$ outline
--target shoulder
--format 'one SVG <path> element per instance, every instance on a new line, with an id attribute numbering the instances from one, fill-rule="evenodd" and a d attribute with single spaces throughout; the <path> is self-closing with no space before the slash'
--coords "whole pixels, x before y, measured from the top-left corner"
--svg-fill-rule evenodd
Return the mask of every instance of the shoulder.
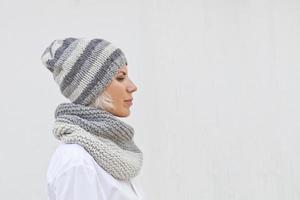
<path id="1" fill-rule="evenodd" d="M 61 162 L 64 161 L 71 164 L 92 164 L 91 161 L 92 158 L 90 154 L 81 146 L 77 144 L 71 144 L 61 143 L 57 148 L 54 153 L 52 157 L 55 159 L 56 158 L 60 159 Z"/>
<path id="2" fill-rule="evenodd" d="M 48 166 L 47 175 L 48 180 L 52 179 L 56 176 L 70 168 L 77 166 L 85 166 L 88 168 L 93 169 L 94 167 L 94 162 L 95 162 L 90 154 L 81 146 L 77 144 L 71 144 L 61 143 L 56 149 L 52 155 Z"/>

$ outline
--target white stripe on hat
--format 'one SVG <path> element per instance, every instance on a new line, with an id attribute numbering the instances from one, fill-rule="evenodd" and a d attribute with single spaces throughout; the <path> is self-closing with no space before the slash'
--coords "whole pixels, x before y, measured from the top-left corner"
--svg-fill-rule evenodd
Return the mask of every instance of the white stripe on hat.
<path id="1" fill-rule="evenodd" d="M 75 63 L 78 59 L 80 56 L 84 51 L 86 47 L 89 43 L 91 41 L 87 40 L 82 40 L 77 44 L 76 43 L 70 45 L 77 45 L 76 47 L 67 58 L 64 62 L 61 67 L 62 70 L 61 71 L 55 78 L 55 81 L 59 84 L 57 85 L 61 85 L 62 81 L 63 81 L 65 76 L 70 72 Z M 62 55 L 61 57 L 63 57 Z"/>

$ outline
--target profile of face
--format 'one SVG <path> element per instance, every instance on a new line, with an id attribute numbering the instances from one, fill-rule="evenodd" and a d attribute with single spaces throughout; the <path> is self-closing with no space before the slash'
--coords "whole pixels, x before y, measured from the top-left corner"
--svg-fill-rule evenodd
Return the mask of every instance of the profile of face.
<path id="1" fill-rule="evenodd" d="M 137 89 L 137 87 L 131 80 L 128 76 L 128 72 L 127 65 L 121 67 L 113 78 L 111 82 L 92 104 L 94 107 L 103 109 L 111 113 L 116 116 L 121 117 L 126 117 L 130 115 L 130 106 L 132 106 L 133 97 L 132 95 Z"/>

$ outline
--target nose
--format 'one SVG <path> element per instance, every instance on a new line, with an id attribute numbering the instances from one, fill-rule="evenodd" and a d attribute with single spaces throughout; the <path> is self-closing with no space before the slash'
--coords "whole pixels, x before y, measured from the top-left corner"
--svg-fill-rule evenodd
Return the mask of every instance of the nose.
<path id="1" fill-rule="evenodd" d="M 136 90 L 137 92 L 137 87 L 129 78 L 129 84 L 127 88 L 127 91 L 131 93 L 135 92 Z"/>

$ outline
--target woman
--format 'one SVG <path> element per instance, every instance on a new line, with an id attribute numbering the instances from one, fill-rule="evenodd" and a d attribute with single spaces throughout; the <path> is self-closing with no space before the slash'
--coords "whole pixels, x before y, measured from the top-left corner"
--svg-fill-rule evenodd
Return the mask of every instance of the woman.
<path id="1" fill-rule="evenodd" d="M 131 181 L 137 176 L 142 166 L 143 154 L 133 141 L 134 129 L 129 125 L 117 118 L 129 116 L 132 103 L 132 94 L 138 89 L 128 76 L 127 61 L 123 52 L 105 39 L 70 38 L 53 41 L 41 56 L 43 63 L 52 74 L 59 87 L 62 94 L 72 102 L 62 103 L 55 109 L 55 120 L 53 130 L 54 135 L 61 143 L 53 154 L 49 164 L 47 173 L 48 195 L 49 200 L 129 200 L 142 199 L 139 193 Z"/>

